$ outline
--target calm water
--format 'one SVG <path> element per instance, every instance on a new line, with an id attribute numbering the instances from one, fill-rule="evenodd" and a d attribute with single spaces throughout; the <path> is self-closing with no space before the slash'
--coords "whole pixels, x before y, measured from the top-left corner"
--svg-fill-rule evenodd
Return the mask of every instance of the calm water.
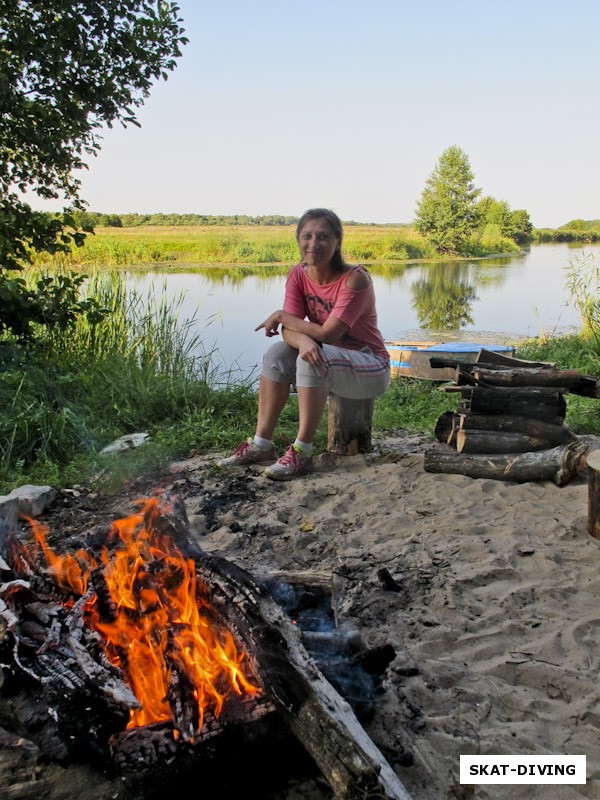
<path id="1" fill-rule="evenodd" d="M 565 287 L 569 266 L 590 255 L 600 259 L 600 246 L 575 247 L 567 244 L 535 245 L 524 255 L 473 261 L 415 264 L 391 268 L 385 275 L 372 273 L 377 299 L 379 326 L 386 340 L 411 338 L 503 342 L 546 333 L 552 335 L 573 332 L 581 328 L 579 315 Z M 263 353 L 272 341 L 253 329 L 272 311 L 282 306 L 285 276 L 250 276 L 232 281 L 220 270 L 212 274 L 208 272 L 128 274 L 128 282 L 140 292 L 166 293 L 167 297 L 182 297 L 179 313 L 181 319 L 194 319 L 194 328 L 201 334 L 205 351 L 215 351 L 213 359 L 218 367 L 244 377 L 257 373 Z"/>

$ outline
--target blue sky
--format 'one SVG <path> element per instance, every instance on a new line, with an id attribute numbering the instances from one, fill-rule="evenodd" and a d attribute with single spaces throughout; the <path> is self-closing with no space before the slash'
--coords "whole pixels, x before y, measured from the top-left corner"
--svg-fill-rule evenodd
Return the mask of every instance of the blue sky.
<path id="1" fill-rule="evenodd" d="M 456 144 L 466 152 L 481 192 L 528 211 L 535 227 L 556 227 L 574 218 L 600 219 L 600 3 L 596 0 L 505 0 L 498 4 L 479 0 L 325 0 L 301 2 L 179 0 L 181 15 L 190 41 L 169 80 L 157 84 L 139 114 L 140 128 L 115 128 L 105 133 L 101 153 L 82 174 L 83 195 L 92 210 L 118 213 L 299 214 L 311 206 L 331 206 L 343 219 L 365 222 L 411 222 L 426 180 L 444 149 Z"/>

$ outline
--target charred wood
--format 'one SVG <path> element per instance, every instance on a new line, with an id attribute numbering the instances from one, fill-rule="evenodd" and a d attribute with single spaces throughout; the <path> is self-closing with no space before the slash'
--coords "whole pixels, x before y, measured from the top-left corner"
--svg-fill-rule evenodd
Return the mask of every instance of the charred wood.
<path id="1" fill-rule="evenodd" d="M 302 644 L 300 632 L 266 590 L 248 572 L 220 557 L 198 551 L 196 570 L 211 604 L 227 625 L 243 643 L 251 661 L 252 670 L 258 677 L 267 695 L 290 729 L 318 766 L 337 797 L 350 798 L 371 794 L 395 800 L 409 800 L 409 796 L 389 764 L 366 733 L 349 705 L 325 678 Z M 173 527 L 185 541 L 193 541 L 193 533 L 182 515 Z"/>

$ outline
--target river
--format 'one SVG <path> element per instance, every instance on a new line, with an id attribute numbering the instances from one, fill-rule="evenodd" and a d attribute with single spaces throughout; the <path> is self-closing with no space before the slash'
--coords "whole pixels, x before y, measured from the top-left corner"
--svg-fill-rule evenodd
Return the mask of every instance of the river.
<path id="1" fill-rule="evenodd" d="M 600 260 L 600 247 L 596 245 L 543 244 L 533 246 L 522 254 L 478 260 L 426 263 L 418 262 L 385 268 L 373 266 L 371 270 L 376 292 L 379 326 L 386 340 L 409 339 L 462 340 L 505 343 L 542 334 L 553 336 L 575 332 L 581 328 L 581 319 L 566 287 L 568 272 L 589 257 Z M 281 307 L 284 293 L 285 276 L 248 276 L 229 280 L 226 269 L 194 271 L 191 267 L 189 272 L 131 272 L 127 274 L 127 283 L 141 293 L 166 293 L 167 297 L 179 297 L 178 315 L 181 320 L 192 320 L 195 331 L 200 334 L 205 352 L 211 352 L 216 369 L 243 378 L 257 375 L 262 355 L 272 340 L 253 330 L 272 311 Z"/>

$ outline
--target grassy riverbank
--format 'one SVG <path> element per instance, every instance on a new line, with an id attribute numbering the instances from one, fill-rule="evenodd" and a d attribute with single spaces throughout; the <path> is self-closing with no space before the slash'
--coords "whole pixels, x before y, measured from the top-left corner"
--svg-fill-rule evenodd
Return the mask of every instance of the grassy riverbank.
<path id="1" fill-rule="evenodd" d="M 200 266 L 261 265 L 282 266 L 293 264 L 298 257 L 294 226 L 178 226 L 167 226 L 120 228 L 101 227 L 88 237 L 83 247 L 74 249 L 69 256 L 40 254 L 35 256 L 34 264 L 41 267 L 54 267 L 59 266 L 86 270 L 92 268 L 156 267 L 168 269 L 187 268 L 191 265 Z M 351 225 L 346 228 L 343 249 L 347 261 L 364 263 L 399 262 L 411 260 L 440 260 L 433 247 L 410 226 Z M 464 255 L 479 257 L 501 253 L 517 252 L 520 248 L 511 240 L 503 237 L 478 235 L 470 241 Z"/>
<path id="2" fill-rule="evenodd" d="M 87 293 L 112 313 L 100 324 L 92 328 L 81 319 L 72 332 L 49 331 L 34 349 L 21 350 L 17 345 L 0 344 L 3 366 L 0 377 L 0 494 L 25 483 L 46 484 L 62 487 L 93 482 L 105 489 L 121 486 L 124 480 L 159 470 L 172 459 L 187 457 L 195 453 L 227 450 L 240 442 L 241 436 L 253 434 L 258 399 L 253 386 L 215 368 L 215 354 L 202 350 L 202 341 L 189 336 L 194 319 L 183 325 L 178 318 L 178 301 L 159 300 L 149 309 L 133 291 L 125 292 L 119 273 L 102 273 L 87 285 Z M 437 384 L 398 378 L 375 405 L 374 438 L 399 430 L 432 434 L 440 413 L 456 408 L 456 395 L 440 392 Z M 600 375 L 600 344 L 597 337 L 590 335 L 531 342 L 519 347 L 518 357 L 556 361 L 560 368 L 578 368 L 585 374 Z M 567 422 L 575 432 L 600 434 L 599 400 L 569 396 Z M 150 433 L 150 444 L 121 454 L 103 455 L 100 450 L 119 436 L 136 432 Z M 297 405 L 293 397 L 281 418 L 275 442 L 282 449 L 294 438 L 297 422 Z M 326 422 L 324 418 L 315 441 L 317 452 L 326 445 Z"/>

